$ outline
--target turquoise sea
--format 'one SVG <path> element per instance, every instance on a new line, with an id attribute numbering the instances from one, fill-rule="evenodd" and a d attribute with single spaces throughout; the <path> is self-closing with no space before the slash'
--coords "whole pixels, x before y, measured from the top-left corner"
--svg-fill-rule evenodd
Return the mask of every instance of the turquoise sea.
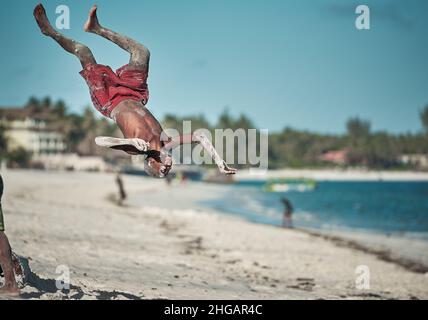
<path id="1" fill-rule="evenodd" d="M 428 182 L 346 182 L 340 181 L 318 182 L 316 190 L 303 192 L 293 191 L 281 193 L 274 193 L 264 192 L 262 188 L 264 183 L 260 181 L 246 181 L 228 187 L 222 198 L 200 202 L 202 205 L 225 212 L 232 215 L 238 215 L 255 222 L 276 225 L 280 225 L 282 220 L 283 207 L 280 200 L 282 196 L 288 198 L 294 206 L 293 223 L 296 227 L 330 230 L 346 230 L 365 231 L 384 234 L 398 234 L 411 237 L 417 237 L 428 241 Z"/>

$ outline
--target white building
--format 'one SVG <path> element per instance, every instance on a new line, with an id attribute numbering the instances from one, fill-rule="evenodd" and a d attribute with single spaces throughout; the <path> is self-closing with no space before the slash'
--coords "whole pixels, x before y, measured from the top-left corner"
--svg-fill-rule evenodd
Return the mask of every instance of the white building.
<path id="1" fill-rule="evenodd" d="M 400 160 L 402 163 L 414 166 L 419 169 L 425 170 L 428 169 L 428 155 L 426 154 L 405 154 L 400 156 Z"/>
<path id="2" fill-rule="evenodd" d="M 56 170 L 89 171 L 112 171 L 113 167 L 109 166 L 103 159 L 102 157 L 94 156 L 81 156 L 74 154 L 68 154 L 42 155 L 37 157 L 37 160 L 43 163 L 45 169 L 50 170 Z"/>
<path id="3" fill-rule="evenodd" d="M 62 153 L 66 148 L 63 135 L 58 131 L 49 126 L 49 122 L 50 114 L 42 111 L 37 113 L 32 107 L 27 107 L 25 108 L 0 108 L 0 125 L 5 128 L 5 135 L 8 140 L 8 149 L 13 150 L 21 147 L 30 152 L 36 157 L 41 155 L 45 155 Z"/>

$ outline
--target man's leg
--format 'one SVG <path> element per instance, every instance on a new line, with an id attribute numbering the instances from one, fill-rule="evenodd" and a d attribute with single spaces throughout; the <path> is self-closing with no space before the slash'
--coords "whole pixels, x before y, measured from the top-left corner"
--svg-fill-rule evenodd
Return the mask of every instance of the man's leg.
<path id="1" fill-rule="evenodd" d="M 149 50 L 143 45 L 132 39 L 126 36 L 120 34 L 109 29 L 103 27 L 99 24 L 98 19 L 96 13 L 97 7 L 95 4 L 90 11 L 88 20 L 85 25 L 84 30 L 88 32 L 94 33 L 103 37 L 113 42 L 123 49 L 131 54 L 129 65 L 132 69 L 136 69 L 141 70 L 148 71 L 149 64 L 150 54 Z"/>
<path id="2" fill-rule="evenodd" d="M 18 287 L 16 281 L 13 268 L 12 255 L 10 245 L 7 237 L 3 231 L 0 231 L 0 264 L 2 268 L 5 280 L 4 286 L 0 288 L 0 295 L 4 294 L 7 295 L 19 295 L 20 292 Z"/>
<path id="3" fill-rule="evenodd" d="M 135 132 L 141 125 L 145 125 L 145 120 L 144 115 L 147 111 L 142 110 L 142 108 L 132 108 L 132 111 L 125 107 L 126 111 L 122 110 L 120 104 L 116 109 L 117 115 L 111 115 L 123 133 L 125 137 L 124 139 L 105 137 L 97 137 L 95 140 L 98 145 L 115 149 L 122 150 L 130 154 L 141 154 L 147 152 L 150 148 L 150 144 L 142 139 L 138 138 L 142 135 Z M 106 28 L 102 27 L 99 23 L 96 12 L 98 7 L 94 4 L 89 13 L 89 17 L 84 26 L 84 30 L 101 36 L 111 41 L 126 51 L 130 53 L 130 60 L 127 69 L 136 70 L 140 70 L 148 73 L 150 54 L 149 50 L 143 45 L 130 38 Z M 123 125 L 123 118 L 127 118 L 126 125 Z M 129 133 L 126 127 L 131 128 L 132 133 Z"/>
<path id="4" fill-rule="evenodd" d="M 87 64 L 90 63 L 96 64 L 96 61 L 92 53 L 88 47 L 76 41 L 66 37 L 54 29 L 51 25 L 46 15 L 44 7 L 39 3 L 34 10 L 34 16 L 39 27 L 44 35 L 48 36 L 52 38 L 59 44 L 68 52 L 78 57 L 83 67 Z"/>

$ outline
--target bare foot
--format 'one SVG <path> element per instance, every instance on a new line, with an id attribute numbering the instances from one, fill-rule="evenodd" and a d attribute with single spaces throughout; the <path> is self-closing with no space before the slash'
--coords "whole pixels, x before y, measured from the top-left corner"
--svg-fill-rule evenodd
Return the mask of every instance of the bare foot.
<path id="1" fill-rule="evenodd" d="M 84 30 L 87 32 L 91 32 L 95 30 L 100 28 L 100 24 L 99 24 L 96 12 L 97 10 L 97 5 L 93 5 L 91 9 L 90 10 L 88 19 L 84 26 Z"/>
<path id="2" fill-rule="evenodd" d="M 15 297 L 20 295 L 20 291 L 18 287 L 16 285 L 10 286 L 4 285 L 6 286 L 1 287 L 0 290 L 0 297 L 3 296 Z"/>
<path id="3" fill-rule="evenodd" d="M 227 175 L 231 175 L 236 174 L 238 170 L 234 168 L 230 167 L 225 164 L 224 163 L 224 167 L 222 168 L 220 168 L 220 172 L 223 173 Z"/>
<path id="4" fill-rule="evenodd" d="M 55 31 L 49 22 L 49 21 L 46 15 L 46 12 L 42 4 L 38 4 L 35 8 L 33 12 L 34 16 L 39 27 L 41 31 L 44 35 L 49 36 L 54 35 Z"/>

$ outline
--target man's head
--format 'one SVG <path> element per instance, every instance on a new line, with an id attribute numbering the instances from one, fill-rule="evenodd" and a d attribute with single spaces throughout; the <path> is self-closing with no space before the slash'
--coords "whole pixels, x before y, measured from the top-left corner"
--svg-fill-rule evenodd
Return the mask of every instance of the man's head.
<path id="1" fill-rule="evenodd" d="M 144 162 L 144 169 L 147 174 L 153 177 L 163 178 L 168 174 L 172 167 L 172 157 L 168 153 L 156 151 L 149 151 L 146 158 Z"/>

